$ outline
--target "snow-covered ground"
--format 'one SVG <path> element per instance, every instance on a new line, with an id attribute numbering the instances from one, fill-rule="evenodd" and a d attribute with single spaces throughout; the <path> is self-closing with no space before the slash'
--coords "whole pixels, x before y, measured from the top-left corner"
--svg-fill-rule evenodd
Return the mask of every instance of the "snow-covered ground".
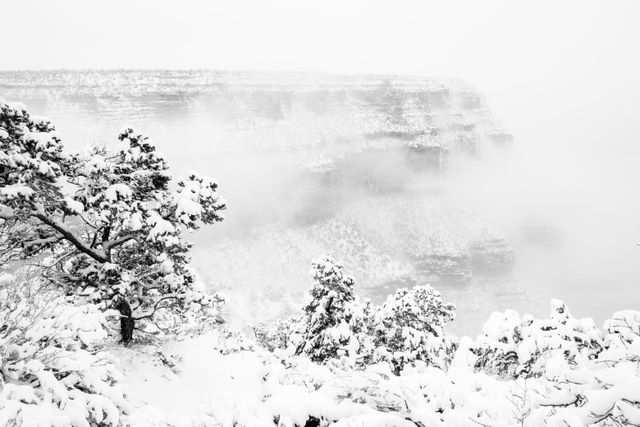
<path id="1" fill-rule="evenodd" d="M 111 352 L 124 375 L 131 399 L 131 412 L 126 418 L 132 425 L 149 426 L 235 425 L 242 426 L 303 426 L 312 416 L 324 425 L 357 426 L 475 425 L 508 426 L 566 425 L 579 426 L 605 421 L 602 425 L 633 425 L 639 421 L 638 401 L 640 390 L 637 363 L 638 341 L 630 338 L 637 332 L 637 322 L 627 333 L 617 327 L 633 319 L 640 320 L 637 313 L 618 313 L 608 325 L 609 336 L 589 327 L 589 319 L 566 321 L 556 315 L 524 329 L 524 341 L 511 341 L 508 325 L 520 321 L 514 312 L 496 313 L 484 326 L 484 334 L 475 340 L 464 338 L 451 366 L 447 371 L 431 367 L 407 368 L 397 377 L 383 364 L 373 365 L 358 372 L 338 365 L 318 365 L 301 356 L 291 357 L 274 355 L 241 337 L 224 330 L 155 347 L 119 348 Z M 531 360 L 533 371 L 540 374 L 511 380 L 496 373 L 490 374 L 474 369 L 475 356 L 466 349 L 484 343 L 495 345 L 494 340 L 505 340 L 503 350 L 515 351 L 522 362 Z M 563 332 L 607 343 L 608 349 L 596 360 L 587 360 L 586 342 L 561 339 L 559 327 Z M 572 363 L 564 359 L 567 351 L 577 357 Z"/>

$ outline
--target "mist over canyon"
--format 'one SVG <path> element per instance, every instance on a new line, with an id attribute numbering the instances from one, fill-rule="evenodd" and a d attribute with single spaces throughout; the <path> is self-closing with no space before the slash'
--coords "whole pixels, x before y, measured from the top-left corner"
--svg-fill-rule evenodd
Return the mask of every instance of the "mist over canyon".
<path id="1" fill-rule="evenodd" d="M 78 150 L 90 143 L 114 143 L 118 130 L 131 125 L 150 136 L 180 175 L 194 169 L 216 177 L 229 206 L 227 220 L 214 230 L 194 233 L 194 266 L 208 289 L 228 294 L 227 319 L 238 328 L 278 318 L 297 310 L 308 287 L 310 260 L 327 252 L 356 278 L 358 295 L 379 301 L 398 287 L 428 283 L 440 290 L 445 298 L 458 306 L 455 332 L 474 334 L 490 312 L 511 308 L 535 314 L 545 313 L 549 297 L 561 297 L 577 314 L 596 315 L 599 321 L 625 303 L 637 307 L 637 293 L 629 292 L 640 277 L 640 250 L 634 245 L 640 234 L 633 218 L 638 196 L 616 187 L 616 167 L 629 165 L 620 153 L 608 157 L 598 150 L 583 164 L 586 169 L 600 166 L 602 174 L 589 174 L 575 167 L 567 179 L 563 165 L 585 152 L 555 149 L 542 142 L 524 146 L 488 107 L 481 90 L 459 81 L 397 76 L 342 76 L 321 74 L 193 71 L 45 71 L 0 73 L 0 97 L 25 103 L 33 113 L 51 118 L 67 147 Z"/>

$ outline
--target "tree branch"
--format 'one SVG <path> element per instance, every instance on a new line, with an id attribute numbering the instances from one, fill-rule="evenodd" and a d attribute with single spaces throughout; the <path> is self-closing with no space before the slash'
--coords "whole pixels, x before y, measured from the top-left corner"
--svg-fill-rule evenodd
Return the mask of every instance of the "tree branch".
<path id="1" fill-rule="evenodd" d="M 129 234 L 113 240 L 109 241 L 104 241 L 102 244 L 103 249 L 107 255 L 108 254 L 109 254 L 111 249 L 112 249 L 125 243 L 130 240 L 135 240 L 137 241 L 134 235 Z"/>
<path id="2" fill-rule="evenodd" d="M 102 236 L 102 241 L 103 243 L 107 241 L 108 241 L 110 235 L 111 227 L 108 225 L 104 228 Z"/>
<path id="3" fill-rule="evenodd" d="M 540 403 L 539 406 L 542 407 L 562 407 L 579 406 L 579 405 L 583 400 L 582 396 L 578 394 L 577 394 L 574 400 L 569 402 L 561 403 Z"/>
<path id="4" fill-rule="evenodd" d="M 167 308 L 165 307 L 159 307 L 159 305 L 162 301 L 172 299 L 179 299 L 179 296 L 175 295 L 168 295 L 159 299 L 154 306 L 153 310 L 150 312 L 141 316 L 133 317 L 133 319 L 137 321 L 142 319 L 151 318 L 155 315 L 156 311 L 162 308 Z"/>
<path id="5" fill-rule="evenodd" d="M 33 212 L 32 215 L 44 223 L 57 231 L 68 241 L 81 252 L 102 263 L 107 262 L 108 260 L 107 256 L 101 252 L 93 249 L 79 238 L 63 224 L 60 222 L 48 217 L 43 211 L 39 209 Z"/>
<path id="6" fill-rule="evenodd" d="M 55 243 L 59 241 L 64 239 L 64 237 L 60 236 L 52 236 L 50 237 L 37 239 L 25 242 L 23 242 L 23 247 L 26 251 L 27 250 L 33 246 L 39 246 L 51 243 Z"/>

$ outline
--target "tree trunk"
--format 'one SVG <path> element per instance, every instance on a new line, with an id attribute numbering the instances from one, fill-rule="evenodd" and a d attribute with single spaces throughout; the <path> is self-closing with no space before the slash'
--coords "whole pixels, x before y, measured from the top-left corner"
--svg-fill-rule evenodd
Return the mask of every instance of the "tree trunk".
<path id="1" fill-rule="evenodd" d="M 120 321 L 121 341 L 126 344 L 132 341 L 133 336 L 133 332 L 135 325 L 135 320 L 132 316 L 132 310 L 128 302 L 124 298 L 120 298 L 116 304 L 116 309 L 121 313 L 121 317 Z"/>
<path id="2" fill-rule="evenodd" d="M 320 419 L 317 418 L 313 416 L 309 416 L 309 417 L 306 422 L 304 427 L 316 427 L 320 426 Z"/>

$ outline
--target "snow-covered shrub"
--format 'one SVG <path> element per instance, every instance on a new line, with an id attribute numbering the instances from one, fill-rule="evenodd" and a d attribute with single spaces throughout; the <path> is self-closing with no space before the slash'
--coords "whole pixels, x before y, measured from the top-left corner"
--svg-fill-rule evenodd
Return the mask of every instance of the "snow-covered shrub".
<path id="1" fill-rule="evenodd" d="M 36 257 L 45 252 L 49 255 L 47 264 L 51 281 L 64 287 L 68 293 L 76 295 L 107 308 L 116 307 L 121 313 L 121 331 L 123 342 L 131 341 L 134 329 L 140 329 L 152 321 L 160 328 L 180 325 L 189 313 L 199 312 L 203 314 L 215 309 L 216 302 L 194 288 L 194 275 L 188 266 L 191 244 L 183 238 L 184 231 L 197 229 L 202 224 L 210 224 L 221 221 L 225 203 L 218 193 L 215 181 L 195 173 L 177 181 L 175 191 L 171 189 L 172 180 L 167 162 L 147 137 L 129 128 L 118 134 L 119 146 L 113 151 L 97 145 L 82 153 L 71 154 L 64 151 L 62 143 L 50 122 L 33 119 L 23 107 L 0 102 L 0 219 L 3 229 L 0 260 L 18 251 L 25 257 Z"/>
<path id="2" fill-rule="evenodd" d="M 635 361 L 640 362 L 640 311 L 634 310 L 626 310 L 614 313 L 613 317 L 607 320 L 604 325 L 606 334 L 604 340 L 604 345 L 605 350 L 599 359 L 624 360 L 633 362 Z"/>
<path id="3" fill-rule="evenodd" d="M 602 342 L 602 350 L 593 358 L 578 367 L 558 361 L 548 367 L 545 376 L 555 384 L 547 399 L 562 400 L 573 404 L 564 406 L 548 416 L 551 425 L 640 425 L 640 311 L 627 310 L 614 313 L 613 317 L 605 322 L 604 335 Z"/>
<path id="4" fill-rule="evenodd" d="M 477 356 L 473 352 L 475 342 L 468 338 L 462 338 L 454 360 L 447 369 L 421 364 L 405 367 L 398 377 L 388 364 L 372 364 L 356 370 L 334 364 L 318 365 L 299 357 L 290 357 L 283 362 L 269 365 L 265 381 L 267 410 L 272 410 L 278 419 L 300 425 L 309 419 L 319 420 L 322 425 L 340 421 L 340 425 L 373 425 L 377 422 L 400 426 L 405 419 L 416 425 L 467 425 L 538 426 L 637 425 L 640 420 L 640 372 L 638 340 L 640 336 L 640 312 L 630 311 L 616 313 L 606 324 L 604 339 L 600 330 L 592 327 L 591 322 L 574 320 L 562 303 L 553 300 L 551 319 L 512 316 L 500 322 L 495 315 L 490 323 L 494 337 L 501 339 L 505 333 L 512 333 L 515 325 L 525 325 L 523 338 L 514 341 L 521 344 L 529 340 L 536 340 L 516 347 L 514 364 L 519 367 L 518 350 L 528 368 L 515 377 L 476 369 Z M 525 349 L 540 344 L 540 352 L 533 361 Z"/>
<path id="5" fill-rule="evenodd" d="M 484 333 L 475 340 L 463 338 L 451 366 L 455 371 L 469 369 L 468 376 L 474 371 L 485 372 L 509 385 L 513 417 L 510 424 L 529 425 L 579 426 L 588 425 L 637 425 L 640 419 L 640 312 L 630 310 L 616 313 L 613 318 L 605 322 L 604 332 L 594 326 L 593 319 L 574 319 L 565 304 L 557 300 L 552 300 L 550 319 L 536 319 L 531 316 L 519 316 L 516 312 L 494 313 L 483 328 Z M 501 418 L 497 415 L 493 415 L 495 422 Z"/>
<path id="6" fill-rule="evenodd" d="M 308 356 L 315 362 L 340 361 L 348 365 L 361 367 L 382 361 L 391 364 L 395 373 L 399 373 L 405 365 L 421 361 L 428 365 L 446 368 L 455 347 L 445 333 L 444 326 L 455 319 L 455 306 L 443 302 L 440 294 L 429 286 L 418 286 L 412 289 L 400 289 L 392 295 L 379 307 L 373 306 L 369 300 L 358 300 L 354 294 L 354 282 L 352 278 L 344 274 L 342 266 L 328 257 L 323 257 L 312 264 L 313 285 L 302 315 L 275 322 L 272 326 L 259 325 L 253 329 L 257 340 L 270 351 L 288 349 L 283 355 L 300 354 Z"/>
<path id="7" fill-rule="evenodd" d="M 5 275 L 0 280 L 0 383 L 0 425 L 67 426 L 118 426 L 128 406 L 121 375 L 99 350 L 108 337 L 104 313 L 93 305 L 69 305 L 57 292 L 35 282 L 16 281 Z"/>
<path id="8" fill-rule="evenodd" d="M 375 311 L 373 323 L 374 345 L 376 349 L 374 360 L 383 360 L 391 363 L 396 373 L 400 372 L 405 365 L 421 361 L 428 365 L 445 368 L 448 364 L 454 350 L 452 342 L 447 336 L 444 329 L 446 325 L 455 319 L 455 305 L 442 302 L 441 294 L 429 286 L 417 286 L 411 289 L 401 288 L 392 295 Z"/>
<path id="9" fill-rule="evenodd" d="M 546 364 L 543 377 L 546 389 L 538 393 L 542 396 L 538 401 L 538 407 L 534 414 L 543 413 L 546 424 L 558 426 L 571 425 L 640 425 L 640 333 L 640 312 L 631 310 L 614 313 L 614 317 L 605 322 L 604 337 L 601 342 L 602 348 L 596 353 L 585 352 L 590 357 L 575 357 L 570 353 L 563 355 L 556 353 L 555 357 L 549 359 Z"/>
<path id="10" fill-rule="evenodd" d="M 301 333 L 294 337 L 290 338 L 296 347 L 295 353 L 306 355 L 316 362 L 325 362 L 330 359 L 344 359 L 355 365 L 358 351 L 360 347 L 358 336 L 361 332 L 363 312 L 354 295 L 354 281 L 351 277 L 344 274 L 342 266 L 326 256 L 312 263 L 314 284 L 308 296 L 308 301 L 304 307 L 300 327 Z"/>
<path id="11" fill-rule="evenodd" d="M 550 319 L 535 319 L 529 315 L 521 316 L 514 311 L 508 310 L 503 313 L 493 313 L 483 327 L 483 333 L 468 350 L 478 356 L 474 367 L 503 377 L 538 376 L 543 375 L 546 362 L 558 354 L 570 364 L 577 365 L 583 361 L 596 358 L 601 351 L 603 346 L 602 335 L 591 318 L 577 319 L 572 317 L 566 305 L 558 300 L 552 300 Z"/>
<path id="12" fill-rule="evenodd" d="M 213 346 L 215 348 L 223 355 L 240 352 L 253 351 L 255 342 L 246 337 L 243 333 L 230 329 L 224 326 L 215 329 L 217 341 Z"/>
<path id="13" fill-rule="evenodd" d="M 389 363 L 373 364 L 356 370 L 331 364 L 321 365 L 315 364 L 306 358 L 292 357 L 281 363 L 267 365 L 265 379 L 265 404 L 261 411 L 267 411 L 285 425 L 303 425 L 310 420 L 318 420 L 320 425 L 341 425 L 406 426 L 417 425 L 432 426 L 503 425 L 516 425 L 511 418 L 510 384 L 485 374 L 458 370 L 452 372 L 433 367 L 406 368 L 400 376 L 394 374 Z"/>
<path id="14" fill-rule="evenodd" d="M 261 324 L 254 326 L 253 330 L 256 341 L 269 351 L 273 351 L 278 349 L 283 350 L 288 348 L 291 344 L 291 339 L 292 335 L 296 334 L 301 324 L 301 317 L 290 317 L 285 319 L 278 319 L 271 325 Z"/>

